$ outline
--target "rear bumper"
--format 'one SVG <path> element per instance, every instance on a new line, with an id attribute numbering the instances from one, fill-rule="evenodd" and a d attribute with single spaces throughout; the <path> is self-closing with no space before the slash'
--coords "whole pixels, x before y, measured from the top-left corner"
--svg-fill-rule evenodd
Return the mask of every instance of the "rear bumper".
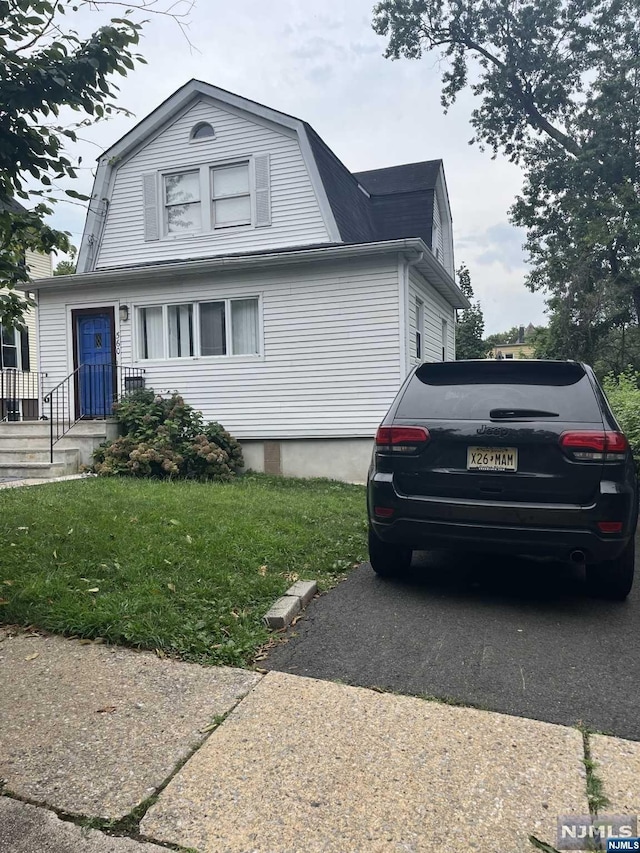
<path id="1" fill-rule="evenodd" d="M 609 483 L 597 502 L 590 506 L 564 505 L 517 505 L 488 501 L 465 501 L 423 497 L 416 498 L 399 495 L 394 489 L 391 475 L 376 473 L 371 476 L 368 487 L 369 518 L 376 535 L 384 542 L 408 545 L 416 550 L 436 548 L 470 550 L 505 554 L 542 556 L 567 560 L 573 551 L 583 551 L 589 563 L 616 558 L 634 534 L 636 525 L 636 492 L 621 486 L 613 491 Z M 607 536 L 597 531 L 597 520 L 624 520 L 623 533 Z M 393 508 L 393 517 L 383 520 L 375 517 L 370 509 L 376 505 Z"/>

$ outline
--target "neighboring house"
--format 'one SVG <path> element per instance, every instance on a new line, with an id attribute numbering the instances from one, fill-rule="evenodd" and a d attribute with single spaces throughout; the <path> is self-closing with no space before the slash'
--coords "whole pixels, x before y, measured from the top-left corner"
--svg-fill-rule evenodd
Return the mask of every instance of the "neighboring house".
<path id="1" fill-rule="evenodd" d="M 323 475 L 349 480 L 364 480 L 376 428 L 409 370 L 418 362 L 455 358 L 455 309 L 469 306 L 454 280 L 452 225 L 442 161 L 438 160 L 351 174 L 306 122 L 207 84 L 192 79 L 101 156 L 75 274 L 38 281 L 40 369 L 46 371 L 50 388 L 75 372 L 70 417 L 103 417 L 110 408 L 103 400 L 142 381 L 162 394 L 177 390 L 208 419 L 216 419 L 241 440 L 249 468 L 294 475 Z"/>
<path id="2" fill-rule="evenodd" d="M 25 328 L 21 331 L 0 326 L 0 420 L 37 420 L 39 416 L 39 403 L 40 391 L 37 371 L 37 355 L 36 312 L 29 308 L 24 315 Z M 53 272 L 51 255 L 25 250 L 24 259 L 31 279 L 51 277 Z M 25 208 L 15 200 L 11 200 L 10 209 L 16 212 L 25 212 Z M 0 289 L 0 293 L 6 293 L 7 289 Z"/>
<path id="3" fill-rule="evenodd" d="M 532 358 L 536 349 L 529 341 L 532 333 L 535 332 L 535 327 L 530 323 L 528 327 L 520 326 L 517 339 L 513 342 L 502 344 L 498 344 L 491 349 L 487 358 L 512 359 Z"/>

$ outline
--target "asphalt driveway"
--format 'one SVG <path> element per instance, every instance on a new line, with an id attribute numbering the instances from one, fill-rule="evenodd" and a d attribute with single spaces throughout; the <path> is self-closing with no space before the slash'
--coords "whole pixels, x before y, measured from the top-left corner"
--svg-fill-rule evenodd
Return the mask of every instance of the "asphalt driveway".
<path id="1" fill-rule="evenodd" d="M 410 576 L 404 581 L 379 580 L 366 563 L 351 573 L 345 581 L 312 603 L 285 643 L 272 650 L 265 667 L 318 678 L 340 680 L 351 684 L 450 699 L 497 711 L 563 724 L 583 723 L 593 729 L 640 741 L 640 579 L 626 603 L 603 602 L 587 597 L 580 577 L 569 567 L 520 559 L 497 559 L 479 555 L 454 555 L 434 552 L 416 555 Z"/>

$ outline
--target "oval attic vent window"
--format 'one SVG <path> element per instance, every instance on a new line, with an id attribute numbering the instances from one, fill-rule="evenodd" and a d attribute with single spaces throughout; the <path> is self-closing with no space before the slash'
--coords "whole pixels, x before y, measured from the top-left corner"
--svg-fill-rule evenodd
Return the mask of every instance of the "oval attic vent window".
<path id="1" fill-rule="evenodd" d="M 208 123 L 204 122 L 196 125 L 193 129 L 191 135 L 191 140 L 200 140 L 214 137 L 214 128 Z"/>

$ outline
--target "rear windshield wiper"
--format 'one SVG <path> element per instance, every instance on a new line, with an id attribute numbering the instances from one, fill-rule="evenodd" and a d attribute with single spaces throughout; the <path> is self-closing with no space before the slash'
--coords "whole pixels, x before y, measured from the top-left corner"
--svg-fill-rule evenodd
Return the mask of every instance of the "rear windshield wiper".
<path id="1" fill-rule="evenodd" d="M 490 409 L 490 419 L 497 419 L 529 418 L 546 417 L 559 417 L 559 413 L 536 409 L 516 408 L 511 409 L 505 408 Z"/>

